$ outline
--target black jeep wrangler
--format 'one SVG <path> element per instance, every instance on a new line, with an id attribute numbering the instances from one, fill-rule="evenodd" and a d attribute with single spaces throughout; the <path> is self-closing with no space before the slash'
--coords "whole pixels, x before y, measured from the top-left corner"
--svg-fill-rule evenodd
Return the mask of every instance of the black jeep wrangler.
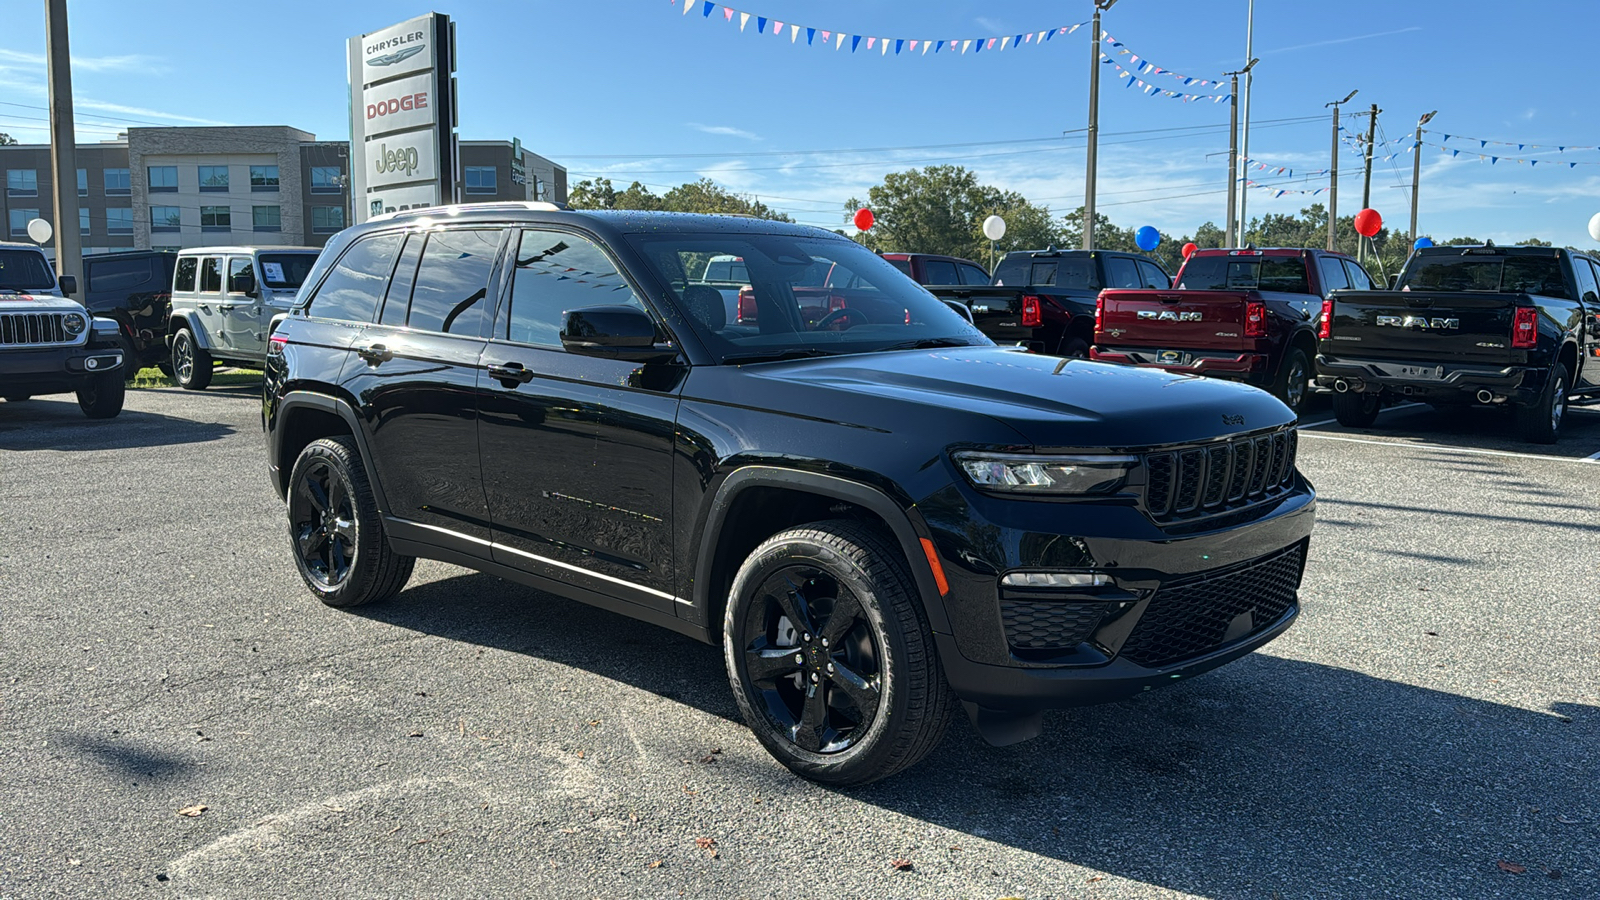
<path id="1" fill-rule="evenodd" d="M 292 559 L 313 593 L 334 607 L 379 601 L 401 591 L 418 556 L 458 563 L 724 645 L 732 691 L 751 729 L 776 758 L 801 775 L 835 785 L 863 784 L 909 767 L 936 745 L 959 702 L 985 738 L 1000 745 L 1036 735 L 1043 709 L 1115 700 L 1215 668 L 1272 640 L 1291 625 L 1314 515 L 1314 491 L 1295 468 L 1294 414 L 1266 392 L 1239 384 L 1000 349 L 951 309 L 859 244 L 819 229 L 748 218 L 631 212 L 577 212 L 521 202 L 392 213 L 334 237 L 270 342 L 263 415 L 273 482 L 286 501 Z M 694 280 L 716 256 L 743 259 L 758 315 L 741 325 L 722 291 Z M 824 297 L 805 286 L 840 268 L 854 276 Z"/>

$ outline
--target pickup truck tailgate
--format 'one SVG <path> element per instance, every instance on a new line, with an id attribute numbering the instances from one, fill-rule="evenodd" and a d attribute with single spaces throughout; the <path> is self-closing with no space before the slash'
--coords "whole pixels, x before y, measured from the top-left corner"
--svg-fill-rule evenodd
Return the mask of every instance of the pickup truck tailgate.
<path id="1" fill-rule="evenodd" d="M 1254 349 L 1255 341 L 1244 337 L 1244 320 L 1250 294 L 1231 291 L 1194 291 L 1106 290 L 1100 294 L 1101 312 L 1095 342 L 1106 346 L 1187 349 L 1195 348 L 1242 352 Z"/>
<path id="2" fill-rule="evenodd" d="M 1331 347 L 1341 356 L 1377 359 L 1389 358 L 1431 362 L 1458 362 L 1488 364 L 1510 364 L 1521 351 L 1511 350 L 1512 319 L 1520 295 L 1498 293 L 1387 291 L 1339 291 L 1333 294 L 1334 309 L 1329 338 L 1323 341 L 1324 353 Z"/>

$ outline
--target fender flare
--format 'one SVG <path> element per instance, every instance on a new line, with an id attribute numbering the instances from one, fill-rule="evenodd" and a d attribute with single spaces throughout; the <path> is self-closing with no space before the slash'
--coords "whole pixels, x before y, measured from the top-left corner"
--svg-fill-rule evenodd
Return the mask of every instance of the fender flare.
<path id="1" fill-rule="evenodd" d="M 172 337 L 180 327 L 186 327 L 194 335 L 196 342 L 201 349 L 208 351 L 213 350 L 213 345 L 204 329 L 200 325 L 197 315 L 193 311 L 171 312 L 168 322 L 167 331 L 167 342 L 169 350 L 172 342 Z"/>
<path id="2" fill-rule="evenodd" d="M 274 415 L 277 425 L 268 431 L 269 457 L 274 464 L 280 458 L 282 437 L 285 424 L 296 410 L 311 409 L 336 415 L 343 419 L 354 439 L 380 514 L 387 517 L 390 508 L 381 483 L 372 464 L 372 457 L 360 418 L 351 404 L 342 398 L 307 390 L 288 391 L 278 399 Z M 286 495 L 290 473 L 287 466 L 278 472 L 275 485 L 281 498 Z"/>
<path id="3" fill-rule="evenodd" d="M 930 537 L 925 527 L 919 528 L 904 509 L 880 489 L 860 482 L 821 473 L 767 466 L 753 465 L 737 469 L 724 479 L 711 501 L 703 527 L 694 570 L 693 603 L 700 616 L 708 618 L 713 605 L 709 592 L 713 567 L 724 520 L 739 494 L 753 487 L 775 487 L 802 490 L 858 505 L 872 512 L 886 523 L 905 556 L 931 629 L 938 633 L 952 633 L 948 615 L 921 541 Z M 720 634 L 721 623 L 706 621 L 703 625 L 713 634 Z"/>

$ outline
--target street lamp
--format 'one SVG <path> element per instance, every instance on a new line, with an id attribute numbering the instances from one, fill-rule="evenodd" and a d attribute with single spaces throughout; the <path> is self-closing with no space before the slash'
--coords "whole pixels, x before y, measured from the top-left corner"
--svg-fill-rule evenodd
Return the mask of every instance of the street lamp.
<path id="1" fill-rule="evenodd" d="M 1359 91 L 1353 89 L 1345 98 L 1325 104 L 1325 108 L 1333 108 L 1330 174 L 1327 250 L 1331 251 L 1335 249 L 1337 211 L 1337 191 L 1338 179 L 1340 107 L 1351 100 Z"/>
<path id="2" fill-rule="evenodd" d="M 1418 219 L 1418 204 L 1421 152 L 1421 138 L 1422 128 L 1437 114 L 1436 110 L 1422 115 L 1418 121 L 1414 138 L 1413 155 L 1413 171 L 1410 226 L 1410 238 L 1413 242 L 1417 239 Z"/>
<path id="3" fill-rule="evenodd" d="M 1237 220 L 1236 207 L 1238 200 L 1238 194 L 1242 191 L 1238 157 L 1238 140 L 1239 136 L 1238 121 L 1239 100 L 1238 93 L 1238 76 L 1243 74 L 1247 75 L 1259 60 L 1252 57 L 1242 69 L 1224 74 L 1230 76 L 1230 129 L 1229 174 L 1227 213 L 1227 240 L 1235 247 L 1243 245 L 1242 226 Z"/>

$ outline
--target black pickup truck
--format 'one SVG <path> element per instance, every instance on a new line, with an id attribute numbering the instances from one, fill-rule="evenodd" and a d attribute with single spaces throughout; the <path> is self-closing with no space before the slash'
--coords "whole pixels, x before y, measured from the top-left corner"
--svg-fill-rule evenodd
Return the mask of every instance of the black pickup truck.
<path id="1" fill-rule="evenodd" d="M 1537 443 L 1555 443 L 1569 398 L 1600 398 L 1600 270 L 1594 258 L 1562 248 L 1489 246 L 1425 248 L 1414 254 L 1400 273 L 1395 291 L 1340 291 L 1324 303 L 1317 361 L 1318 385 L 1334 391 L 1334 410 L 1342 425 L 1369 427 L 1385 402 L 1402 396 L 1441 407 L 1477 405 L 1512 406 L 1522 438 Z"/>
<path id="2" fill-rule="evenodd" d="M 1020 344 L 1037 353 L 1086 358 L 1094 339 L 1096 302 L 1101 289 L 1141 289 L 1164 290 L 1171 286 L 1171 276 L 1155 261 L 1139 254 L 1115 251 L 1053 250 L 1012 251 L 1003 258 L 989 287 L 931 286 L 927 289 L 943 300 L 960 302 L 970 310 L 975 325 L 989 338 L 1004 345 Z"/>

